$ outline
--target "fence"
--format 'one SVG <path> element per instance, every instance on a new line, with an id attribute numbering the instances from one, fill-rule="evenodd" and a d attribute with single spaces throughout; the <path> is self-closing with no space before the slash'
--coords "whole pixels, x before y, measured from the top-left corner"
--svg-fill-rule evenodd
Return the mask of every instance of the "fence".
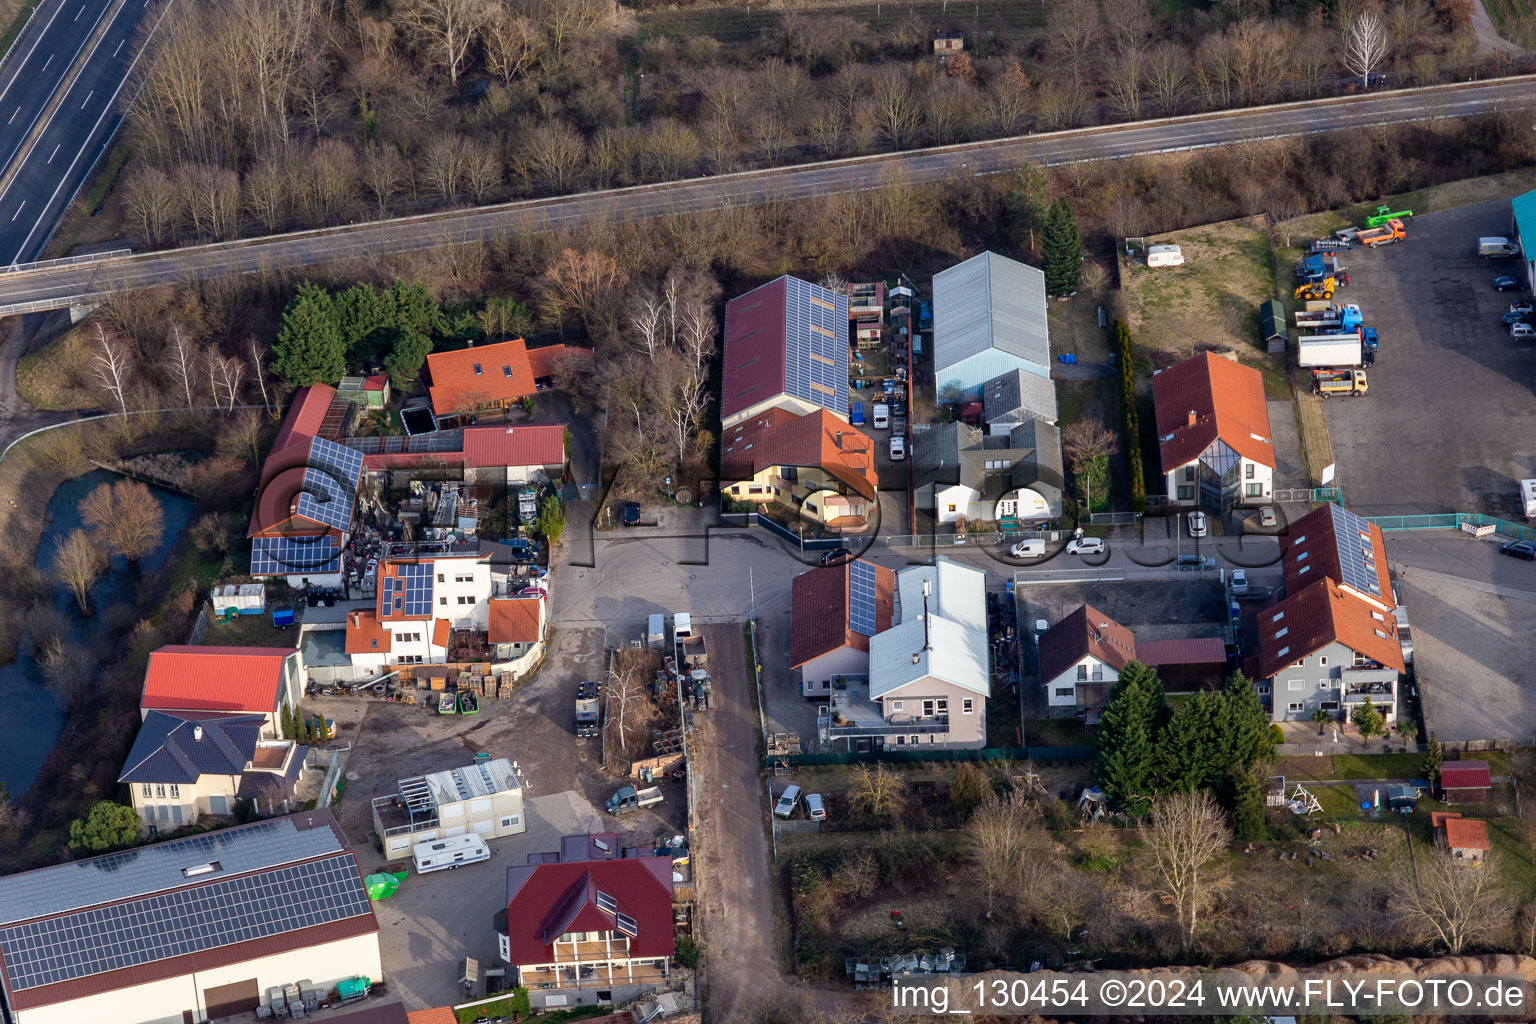
<path id="1" fill-rule="evenodd" d="M 1028 760 L 1057 762 L 1091 760 L 1095 757 L 1095 748 L 1091 746 L 1065 746 L 1061 747 L 1022 747 L 959 749 L 890 750 L 789 755 L 771 755 L 765 759 L 765 767 L 771 770 L 791 763 L 802 766 L 824 766 L 874 762 L 893 763 L 915 763 L 945 761 L 983 761 Z"/>
<path id="2" fill-rule="evenodd" d="M 328 807 L 338 796 L 337 788 L 339 784 L 347 755 L 350 751 L 352 745 L 348 743 L 344 747 L 319 749 L 311 748 L 308 760 L 312 760 L 316 767 L 329 757 L 329 767 L 316 800 L 316 806 L 320 808 Z"/>
<path id="3" fill-rule="evenodd" d="M 129 247 L 108 251 L 57 258 L 26 263 L 8 265 L 0 268 L 0 275 L 23 273 L 48 268 L 109 260 L 131 255 L 132 251 Z"/>
<path id="4" fill-rule="evenodd" d="M 726 513 L 720 514 L 721 521 L 728 526 L 750 526 L 755 525 L 767 530 L 786 542 L 796 546 L 803 550 L 831 550 L 840 547 L 858 545 L 861 541 L 860 536 L 803 538 L 775 520 L 760 513 Z"/>
<path id="5" fill-rule="evenodd" d="M 1536 528 L 1477 513 L 1445 513 L 1417 515 L 1364 517 L 1385 532 L 1393 532 L 1427 530 L 1474 530 L 1491 528 L 1495 535 L 1516 540 L 1536 541 Z"/>
<path id="6" fill-rule="evenodd" d="M 1089 516 L 1089 526 L 1097 526 L 1136 525 L 1142 521 L 1143 513 L 1137 512 L 1108 512 L 1106 513 L 1094 513 Z"/>
<path id="7" fill-rule="evenodd" d="M 1071 569 L 1015 571 L 1014 586 L 1095 582 L 1124 582 L 1128 581 L 1193 578 L 1205 573 L 1221 573 L 1221 579 L 1225 579 L 1225 569 L 1214 565 L 1180 567 L 1172 563 L 1162 566 L 1107 566 Z"/>

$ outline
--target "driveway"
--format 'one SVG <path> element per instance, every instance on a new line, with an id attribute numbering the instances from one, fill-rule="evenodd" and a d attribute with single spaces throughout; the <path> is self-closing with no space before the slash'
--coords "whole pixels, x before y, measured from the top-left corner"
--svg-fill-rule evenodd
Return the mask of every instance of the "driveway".
<path id="1" fill-rule="evenodd" d="M 1478 510 L 1512 520 L 1520 517 L 1518 481 L 1536 474 L 1536 345 L 1512 342 L 1500 319 L 1514 293 L 1494 292 L 1492 278 L 1514 272 L 1511 260 L 1484 261 L 1475 255 L 1478 237 L 1508 234 L 1510 217 L 1507 198 L 1435 213 L 1409 221 L 1406 240 L 1377 250 L 1356 250 L 1344 256 L 1353 282 L 1339 297 L 1361 306 L 1366 324 L 1378 328 L 1381 349 L 1370 373 L 1368 396 L 1326 400 L 1325 411 L 1345 504 L 1365 516 Z"/>
<path id="2" fill-rule="evenodd" d="M 708 955 L 702 986 L 708 1019 L 723 1022 L 741 1020 L 759 1000 L 784 988 L 775 938 L 773 882 L 765 834 L 766 812 L 759 748 L 761 735 L 755 689 L 748 675 L 742 623 L 705 626 L 716 703 L 711 710 L 698 714 L 691 769 L 696 778 L 699 803 L 695 841 L 697 911 L 696 926 Z"/>

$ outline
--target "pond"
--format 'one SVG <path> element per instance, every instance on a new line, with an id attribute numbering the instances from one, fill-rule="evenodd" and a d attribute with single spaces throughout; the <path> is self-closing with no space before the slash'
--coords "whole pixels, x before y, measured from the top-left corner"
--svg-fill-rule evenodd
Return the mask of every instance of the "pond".
<path id="1" fill-rule="evenodd" d="M 6 711 L 0 718 L 0 779 L 13 799 L 18 799 L 30 787 L 64 728 L 65 713 L 45 684 L 40 668 L 30 655 L 19 652 L 11 663 L 0 667 L 0 688 Z M 49 577 L 58 541 L 82 526 L 79 503 L 100 484 L 121 479 L 116 473 L 94 471 L 60 484 L 50 502 L 35 565 Z M 163 511 L 165 526 L 162 543 L 143 560 L 141 573 L 159 568 L 193 513 L 193 502 L 167 491 L 151 488 Z M 114 556 L 109 569 L 91 590 L 91 606 L 96 611 L 132 600 L 134 579 L 124 558 Z M 71 642 L 92 645 L 104 642 L 102 619 L 96 616 L 81 618 L 69 588 L 55 584 L 52 602 L 69 618 Z"/>

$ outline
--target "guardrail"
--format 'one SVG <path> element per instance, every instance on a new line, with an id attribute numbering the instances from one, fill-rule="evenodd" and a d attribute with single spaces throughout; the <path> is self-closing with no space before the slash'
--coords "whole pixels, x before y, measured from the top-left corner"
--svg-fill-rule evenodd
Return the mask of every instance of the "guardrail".
<path id="1" fill-rule="evenodd" d="M 86 305 L 101 301 L 101 294 L 68 296 L 18 303 L 0 305 L 0 317 L 50 311 L 69 308 L 76 305 Z"/>
<path id="2" fill-rule="evenodd" d="M 26 263 L 11 264 L 0 268 L 0 276 L 24 273 L 61 266 L 103 261 L 131 255 L 133 251 L 130 247 L 102 252 L 62 257 Z"/>
<path id="3" fill-rule="evenodd" d="M 1171 564 L 1166 566 L 1115 566 L 1089 567 L 1078 569 L 1015 571 L 1014 586 L 1041 584 L 1060 584 L 1090 582 L 1123 582 L 1130 581 L 1186 578 L 1211 573 L 1219 573 L 1221 579 L 1225 580 L 1225 570 L 1216 565 L 1179 567 Z"/>

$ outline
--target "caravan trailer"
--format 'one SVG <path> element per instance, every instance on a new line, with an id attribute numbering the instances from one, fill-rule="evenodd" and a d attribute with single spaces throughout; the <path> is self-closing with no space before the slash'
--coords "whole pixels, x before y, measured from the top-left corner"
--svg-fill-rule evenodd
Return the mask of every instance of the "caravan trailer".
<path id="1" fill-rule="evenodd" d="M 1166 267 L 1183 265 L 1184 260 L 1180 246 L 1172 244 L 1151 245 L 1147 250 L 1146 263 L 1147 267 Z"/>
<path id="2" fill-rule="evenodd" d="M 490 859 L 490 851 L 483 839 L 476 834 L 457 836 L 418 844 L 413 851 L 413 858 L 417 875 L 445 869 L 455 869 L 460 866 Z"/>

